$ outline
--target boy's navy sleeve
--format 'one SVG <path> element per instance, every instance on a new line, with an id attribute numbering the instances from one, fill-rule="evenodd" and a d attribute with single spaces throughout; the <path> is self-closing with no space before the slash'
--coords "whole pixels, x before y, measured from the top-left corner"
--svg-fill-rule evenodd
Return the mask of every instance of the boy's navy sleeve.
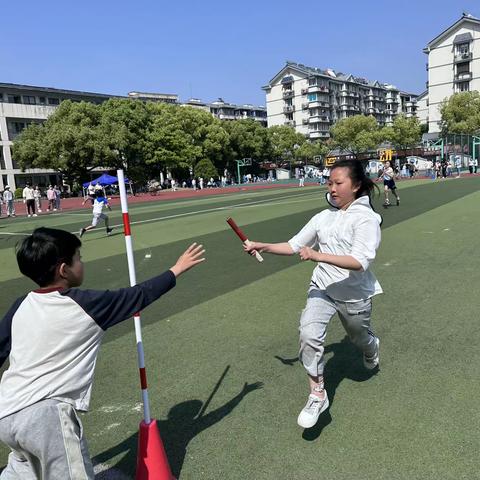
<path id="1" fill-rule="evenodd" d="M 118 323 L 131 317 L 136 313 L 142 310 L 168 291 L 176 285 L 176 277 L 170 269 L 158 276 L 132 287 L 111 291 L 107 290 L 105 291 L 70 289 L 61 293 L 70 297 L 104 330 Z"/>
<path id="2" fill-rule="evenodd" d="M 15 301 L 15 302 L 0 323 L 0 367 L 4 364 L 5 360 L 9 357 L 11 346 L 11 328 L 13 317 L 16 312 L 26 296 L 23 296 Z"/>

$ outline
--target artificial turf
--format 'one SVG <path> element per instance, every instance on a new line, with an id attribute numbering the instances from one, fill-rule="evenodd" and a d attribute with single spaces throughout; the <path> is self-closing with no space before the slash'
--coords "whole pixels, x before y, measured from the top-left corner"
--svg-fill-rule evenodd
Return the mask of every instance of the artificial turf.
<path id="1" fill-rule="evenodd" d="M 243 193 L 219 198 L 135 206 L 131 207 L 138 281 L 169 268 L 191 240 L 205 244 L 208 261 L 180 278 L 176 288 L 142 313 L 152 412 L 157 419 L 173 472 L 179 479 L 371 479 L 476 479 L 479 422 L 475 407 L 478 395 L 479 331 L 476 320 L 478 273 L 476 262 L 480 178 L 400 183 L 401 206 L 380 210 L 381 197 L 375 203 L 384 218 L 382 244 L 373 268 L 386 293 L 374 299 L 373 325 L 381 340 L 381 370 L 373 375 L 363 370 L 360 354 L 349 344 L 337 319 L 332 320 L 327 339 L 326 385 L 332 405 L 314 428 L 304 432 L 296 424 L 296 417 L 306 398 L 307 382 L 297 358 L 297 326 L 313 264 L 298 262 L 298 258 L 267 256 L 262 265 L 247 257 L 224 221 L 231 214 L 253 240 L 286 241 L 315 213 L 326 206 L 321 190 L 313 187 L 289 191 Z M 109 331 L 99 357 L 90 413 L 82 417 L 91 452 L 98 470 L 110 468 L 111 478 L 131 478 L 134 472 L 137 433 L 141 410 L 132 322 L 126 322 Z M 96 232 L 84 236 L 82 254 L 86 264 L 85 288 L 117 288 L 128 284 L 123 235 L 108 237 Z M 32 283 L 18 275 L 13 258 L 13 244 L 19 238 L 0 235 L 1 289 L 0 308 L 4 312 L 15 297 L 31 289 Z M 90 218 L 82 215 L 39 216 L 34 222 L 75 231 Z M 28 232 L 34 223 L 19 219 L 1 224 L 0 231 Z M 8 450 L 0 447 L 0 464 L 5 463 Z M 112 215 L 113 222 L 120 220 L 118 212 Z"/>

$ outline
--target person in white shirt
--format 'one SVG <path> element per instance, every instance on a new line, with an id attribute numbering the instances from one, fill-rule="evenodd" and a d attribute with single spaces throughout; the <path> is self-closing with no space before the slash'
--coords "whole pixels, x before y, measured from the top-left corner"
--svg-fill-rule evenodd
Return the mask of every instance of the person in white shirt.
<path id="1" fill-rule="evenodd" d="M 15 217 L 14 198 L 14 196 L 10 189 L 10 188 L 7 184 L 4 191 L 3 196 L 3 197 L 6 207 L 6 211 L 7 217 L 11 217 L 9 216 Z"/>
<path id="2" fill-rule="evenodd" d="M 42 193 L 38 185 L 36 185 L 34 190 L 34 194 L 35 206 L 36 210 L 40 213 L 42 212 L 41 205 L 41 199 Z"/>
<path id="3" fill-rule="evenodd" d="M 94 201 L 92 212 L 93 214 L 91 225 L 81 228 L 79 233 L 80 239 L 86 231 L 96 228 L 98 223 L 99 219 L 104 219 L 105 225 L 107 235 L 110 235 L 113 229 L 109 227 L 109 217 L 105 214 L 102 211 L 105 205 L 110 211 L 111 208 L 106 197 L 103 197 L 102 192 L 97 192 L 97 195 Z"/>
<path id="4" fill-rule="evenodd" d="M 327 198 L 331 206 L 314 216 L 296 236 L 283 243 L 272 243 L 250 242 L 244 246 L 245 251 L 253 255 L 258 251 L 280 255 L 299 255 L 301 259 L 316 262 L 308 292 L 307 303 L 300 319 L 300 349 L 299 358 L 309 376 L 310 392 L 306 405 L 298 416 L 298 424 L 305 429 L 315 425 L 321 413 L 329 407 L 328 396 L 324 386 L 324 345 L 327 327 L 332 317 L 337 313 L 350 339 L 363 353 L 363 362 L 366 369 L 373 370 L 379 366 L 379 340 L 372 331 L 370 324 L 373 296 L 382 293 L 382 289 L 369 267 L 375 257 L 381 238 L 380 228 L 381 218 L 371 207 L 370 196 L 376 187 L 371 179 L 366 176 L 361 163 L 355 160 L 344 160 L 335 163 L 331 168 Z"/>
<path id="5" fill-rule="evenodd" d="M 27 213 L 28 217 L 31 217 L 32 215 L 36 217 L 37 215 L 35 211 L 35 203 L 34 190 L 30 185 L 28 182 L 23 190 L 23 191 L 22 195 L 27 208 Z"/>

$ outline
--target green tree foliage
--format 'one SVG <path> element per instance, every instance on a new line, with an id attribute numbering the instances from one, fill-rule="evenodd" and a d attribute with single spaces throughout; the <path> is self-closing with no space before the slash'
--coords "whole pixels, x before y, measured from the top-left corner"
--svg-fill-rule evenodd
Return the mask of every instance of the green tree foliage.
<path id="1" fill-rule="evenodd" d="M 268 132 L 271 158 L 275 160 L 289 160 L 294 158 L 296 148 L 301 147 L 306 142 L 306 138 L 302 133 L 297 133 L 293 127 L 283 125 L 268 127 Z"/>
<path id="2" fill-rule="evenodd" d="M 379 129 L 376 119 L 372 116 L 358 115 L 339 120 L 330 130 L 333 140 L 334 146 L 342 150 L 350 152 L 355 155 L 367 151 L 376 149 L 380 142 Z"/>
<path id="3" fill-rule="evenodd" d="M 420 142 L 422 133 L 421 125 L 416 117 L 407 118 L 403 115 L 398 115 L 394 120 L 392 126 L 385 127 L 379 131 L 379 138 L 383 141 L 387 141 L 392 144 L 396 148 L 411 148 L 415 146 Z"/>
<path id="4" fill-rule="evenodd" d="M 148 145 L 146 135 L 146 127 L 150 124 L 152 113 L 148 103 L 126 99 L 111 99 L 99 106 L 101 118 L 99 133 L 101 139 L 102 151 L 104 162 L 102 166 L 113 169 L 123 168 L 130 179 L 134 181 L 142 181 L 147 179 L 151 172 L 146 161 L 148 153 Z"/>
<path id="5" fill-rule="evenodd" d="M 307 163 L 311 163 L 314 161 L 314 157 L 324 157 L 329 151 L 329 149 L 324 142 L 311 142 L 305 141 L 300 147 L 295 150 L 295 159 L 302 162 Z"/>
<path id="6" fill-rule="evenodd" d="M 457 93 L 451 96 L 443 102 L 440 108 L 441 118 L 441 126 L 442 134 L 453 133 L 460 133 L 474 135 L 478 135 L 480 131 L 480 94 L 477 90 L 473 91 Z"/>
<path id="7" fill-rule="evenodd" d="M 214 165 L 210 160 L 205 158 L 199 161 L 195 166 L 194 171 L 194 175 L 197 177 L 202 177 L 205 179 L 209 179 L 210 177 L 217 178 L 218 174 L 217 170 Z"/>
<path id="8" fill-rule="evenodd" d="M 44 168 L 56 170 L 71 180 L 85 178 L 88 171 L 102 164 L 104 149 L 99 131 L 101 116 L 98 106 L 87 102 L 74 103 L 66 99 L 44 124 L 40 125 L 33 124 L 26 128 L 14 142 L 13 153 L 15 159 L 22 169 L 31 168 Z"/>
<path id="9" fill-rule="evenodd" d="M 270 144 L 270 140 L 268 130 L 253 119 L 247 119 L 231 122 L 227 122 L 225 126 L 230 138 L 230 153 L 232 160 L 236 160 L 246 158 L 251 158 L 258 162 L 269 160 Z"/>

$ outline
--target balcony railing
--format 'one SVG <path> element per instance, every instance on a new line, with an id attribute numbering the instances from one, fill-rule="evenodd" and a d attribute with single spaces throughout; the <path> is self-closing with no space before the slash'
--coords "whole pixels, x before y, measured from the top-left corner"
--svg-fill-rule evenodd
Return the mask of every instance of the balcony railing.
<path id="1" fill-rule="evenodd" d="M 302 110 L 307 110 L 309 107 L 309 103 L 302 103 Z"/>
<path id="2" fill-rule="evenodd" d="M 283 97 L 284 99 L 291 98 L 294 96 L 294 91 L 292 90 L 285 90 L 283 93 Z"/>
<path id="3" fill-rule="evenodd" d="M 303 118 L 302 120 L 302 124 L 305 125 L 309 123 L 309 119 L 307 118 Z"/>
<path id="4" fill-rule="evenodd" d="M 286 120 L 284 123 L 284 125 L 295 127 L 296 126 L 296 122 L 293 120 Z"/>
<path id="5" fill-rule="evenodd" d="M 473 57 L 473 56 L 472 52 L 466 52 L 464 53 L 459 53 L 454 56 L 454 60 L 456 63 L 459 62 L 463 62 L 471 60 Z"/>
<path id="6" fill-rule="evenodd" d="M 301 91 L 301 95 L 306 95 L 308 92 L 308 88 L 302 88 Z"/>
<path id="7" fill-rule="evenodd" d="M 284 106 L 283 108 L 283 112 L 286 113 L 291 113 L 295 111 L 295 107 L 292 105 L 288 105 L 290 106 Z"/>
<path id="8" fill-rule="evenodd" d="M 308 93 L 310 93 L 323 92 L 328 93 L 329 91 L 328 87 L 324 86 L 316 85 L 312 85 L 308 87 Z"/>
<path id="9" fill-rule="evenodd" d="M 458 82 L 464 81 L 468 81 L 472 79 L 472 73 L 470 72 L 460 72 L 462 73 L 457 73 L 455 76 L 455 81 Z"/>

